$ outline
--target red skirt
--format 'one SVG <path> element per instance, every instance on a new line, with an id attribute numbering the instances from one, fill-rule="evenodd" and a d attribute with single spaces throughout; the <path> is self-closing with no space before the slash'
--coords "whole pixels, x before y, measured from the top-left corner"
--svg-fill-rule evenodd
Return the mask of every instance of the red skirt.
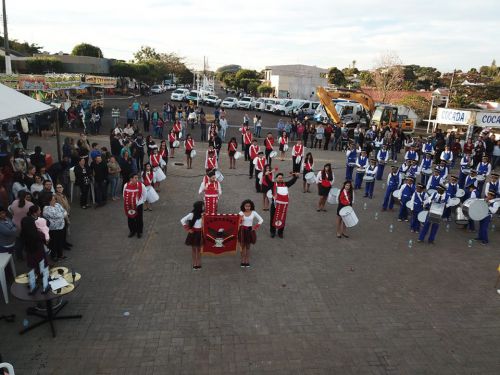
<path id="1" fill-rule="evenodd" d="M 256 242 L 256 233 L 253 229 L 252 227 L 240 226 L 240 228 L 238 234 L 238 242 L 239 242 L 246 245 L 251 244 L 255 244 Z"/>
<path id="2" fill-rule="evenodd" d="M 185 245 L 193 247 L 201 247 L 202 245 L 202 232 L 200 231 L 195 231 L 193 232 L 188 234 L 185 241 Z"/>

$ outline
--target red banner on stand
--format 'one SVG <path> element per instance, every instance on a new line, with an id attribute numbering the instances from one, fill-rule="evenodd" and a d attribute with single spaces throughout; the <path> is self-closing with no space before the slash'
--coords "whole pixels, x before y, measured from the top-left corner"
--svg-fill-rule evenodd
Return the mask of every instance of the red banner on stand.
<path id="1" fill-rule="evenodd" d="M 237 243 L 237 238 L 240 221 L 240 216 L 237 214 L 216 214 L 212 215 L 203 215 L 203 235 L 204 239 L 203 244 L 202 253 L 206 255 L 218 255 L 236 253 Z"/>

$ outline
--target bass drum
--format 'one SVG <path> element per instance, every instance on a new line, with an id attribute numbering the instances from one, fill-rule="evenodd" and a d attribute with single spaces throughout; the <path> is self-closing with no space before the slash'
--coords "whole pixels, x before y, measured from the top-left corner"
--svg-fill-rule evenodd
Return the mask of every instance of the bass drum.
<path id="1" fill-rule="evenodd" d="M 464 215 L 468 216 L 472 220 L 479 221 L 485 218 L 489 213 L 488 204 L 484 200 L 480 199 L 473 199 L 471 198 L 466 200 L 463 204 L 462 208 Z"/>
<path id="2" fill-rule="evenodd" d="M 353 227 L 358 224 L 359 221 L 352 207 L 350 206 L 345 206 L 347 207 L 343 207 L 339 212 L 339 216 L 340 215 L 346 227 Z"/>

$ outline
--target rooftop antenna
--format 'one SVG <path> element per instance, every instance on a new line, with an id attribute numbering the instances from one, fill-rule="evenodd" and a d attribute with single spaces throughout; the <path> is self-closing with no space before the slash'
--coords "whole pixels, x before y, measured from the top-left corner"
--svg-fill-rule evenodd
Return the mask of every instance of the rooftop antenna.
<path id="1" fill-rule="evenodd" d="M 8 33 L 7 24 L 6 5 L 5 0 L 2 0 L 3 18 L 4 34 L 4 38 L 5 60 L 5 73 L 8 74 L 12 74 L 11 59 L 9 47 Z"/>

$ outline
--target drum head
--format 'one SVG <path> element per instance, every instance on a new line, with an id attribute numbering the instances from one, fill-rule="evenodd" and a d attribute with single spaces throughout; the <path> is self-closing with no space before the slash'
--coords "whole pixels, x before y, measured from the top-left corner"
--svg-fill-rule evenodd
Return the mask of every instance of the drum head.
<path id="1" fill-rule="evenodd" d="M 306 172 L 305 178 L 307 183 L 311 184 L 316 182 L 316 180 L 315 176 L 313 172 L 308 172 L 307 174 Z"/>
<path id="2" fill-rule="evenodd" d="M 477 178 L 477 181 L 481 182 L 485 180 L 485 176 L 483 175 L 477 175 L 476 180 Z"/>
<path id="3" fill-rule="evenodd" d="M 465 196 L 465 190 L 461 189 L 458 189 L 456 195 L 457 198 L 461 198 Z"/>
<path id="4" fill-rule="evenodd" d="M 426 219 L 427 219 L 428 211 L 422 211 L 418 214 L 418 218 L 417 216 L 419 222 L 424 223 L 425 223 Z"/>
<path id="5" fill-rule="evenodd" d="M 473 199 L 470 203 L 468 211 L 468 215 L 470 219 L 477 221 L 483 220 L 489 213 L 488 204 L 483 200 L 477 199 Z"/>
<path id="6" fill-rule="evenodd" d="M 277 156 L 277 152 L 276 151 L 272 151 L 269 156 L 271 157 L 269 158 L 273 158 Z"/>
<path id="7" fill-rule="evenodd" d="M 413 210 L 414 202 L 410 200 L 410 202 L 409 200 L 406 204 L 406 206 L 409 210 Z"/>
<path id="8" fill-rule="evenodd" d="M 365 173 L 365 169 L 363 168 L 356 168 L 356 172 L 359 173 Z"/>
<path id="9" fill-rule="evenodd" d="M 224 176 L 223 175 L 220 171 L 216 171 L 215 174 L 216 179 L 220 182 L 222 182 L 224 180 Z"/>
<path id="10" fill-rule="evenodd" d="M 193 158 L 196 156 L 196 150 L 192 150 L 190 154 L 190 157 Z"/>
<path id="11" fill-rule="evenodd" d="M 349 215 L 352 211 L 353 213 L 353 208 L 350 206 L 346 206 L 339 210 L 339 214 L 341 217 Z"/>
<path id="12" fill-rule="evenodd" d="M 394 198 L 399 199 L 401 198 L 401 191 L 399 190 L 395 190 L 397 191 L 394 191 L 392 195 L 393 195 Z"/>
<path id="13" fill-rule="evenodd" d="M 234 155 L 234 157 L 237 161 L 240 157 L 241 159 L 242 154 L 240 153 L 242 152 L 236 151 Z"/>
<path id="14" fill-rule="evenodd" d="M 432 170 L 430 169 L 426 169 L 422 170 L 422 173 L 426 175 L 430 175 L 432 174 Z"/>
<path id="15" fill-rule="evenodd" d="M 363 180 L 367 181 L 368 182 L 374 181 L 374 177 L 372 176 L 365 175 L 363 178 Z"/>
<path id="16" fill-rule="evenodd" d="M 432 196 L 434 193 L 438 192 L 434 189 L 430 189 L 426 192 L 430 195 L 428 196 Z"/>
<path id="17" fill-rule="evenodd" d="M 178 148 L 180 144 L 181 143 L 177 140 L 175 140 L 172 144 L 174 148 Z"/>
<path id="18" fill-rule="evenodd" d="M 448 206 L 451 207 L 458 206 L 456 205 L 460 204 L 460 198 L 456 197 L 454 198 L 450 198 L 448 202 Z"/>

